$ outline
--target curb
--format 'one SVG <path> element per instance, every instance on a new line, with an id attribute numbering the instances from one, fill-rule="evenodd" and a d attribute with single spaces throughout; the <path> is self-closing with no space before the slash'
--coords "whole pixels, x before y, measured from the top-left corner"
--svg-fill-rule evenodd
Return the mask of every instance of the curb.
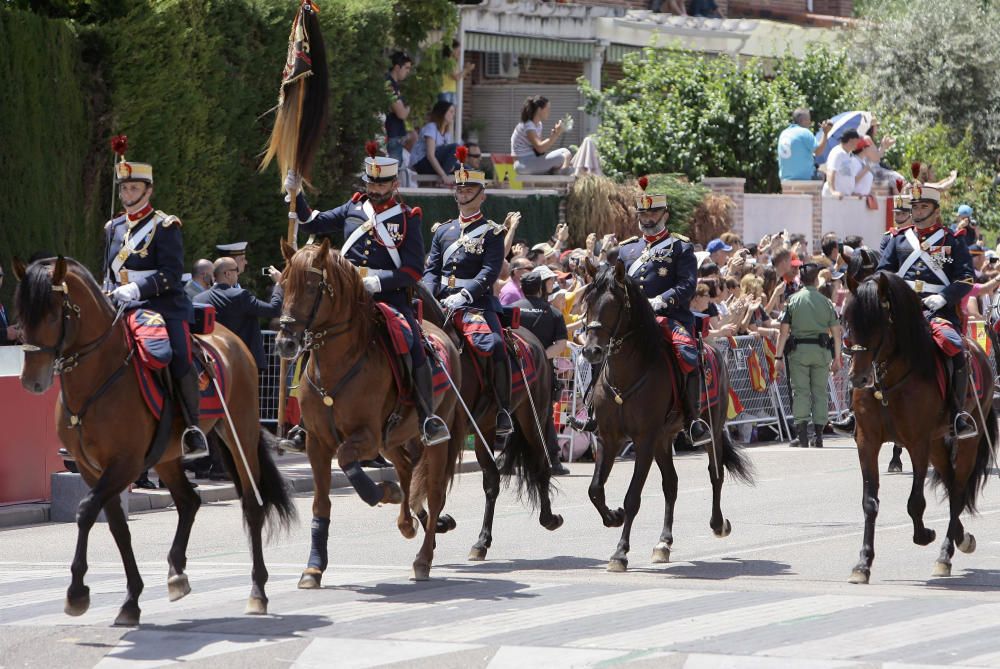
<path id="1" fill-rule="evenodd" d="M 37 502 L 0 507 L 0 529 L 33 525 L 50 522 L 50 504 L 46 502 Z M 314 492 L 314 487 L 310 466 L 304 456 L 294 455 L 278 458 L 278 466 L 294 495 Z M 146 490 L 136 489 L 129 493 L 128 514 L 164 510 L 173 506 L 173 500 L 167 490 Z M 238 498 L 234 485 L 229 482 L 223 483 L 199 479 L 195 490 L 204 503 L 232 501 Z M 399 481 L 395 469 L 389 468 L 368 468 L 364 470 L 376 483 L 384 481 Z M 471 452 L 463 452 L 464 459 L 457 468 L 456 474 L 478 472 L 481 468 Z M 332 472 L 331 492 L 350 487 L 346 475 L 337 468 Z"/>

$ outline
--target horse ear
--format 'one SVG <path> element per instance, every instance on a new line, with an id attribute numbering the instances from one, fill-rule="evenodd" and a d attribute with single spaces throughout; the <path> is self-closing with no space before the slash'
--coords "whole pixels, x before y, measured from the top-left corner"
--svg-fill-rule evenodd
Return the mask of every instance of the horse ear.
<path id="1" fill-rule="evenodd" d="M 12 259 L 12 270 L 16 279 L 18 282 L 22 281 L 26 273 L 26 264 L 19 257 L 15 256 Z"/>
<path id="2" fill-rule="evenodd" d="M 322 242 L 318 251 L 314 259 L 314 266 L 321 267 L 326 261 L 328 257 L 330 249 L 330 239 L 325 237 Z"/>
<path id="3" fill-rule="evenodd" d="M 584 258 L 584 268 L 586 273 L 591 280 L 595 278 L 598 271 L 598 267 L 594 263 L 589 255 Z"/>
<path id="4" fill-rule="evenodd" d="M 58 285 L 63 283 L 67 272 L 67 264 L 65 258 L 61 255 L 59 255 L 55 264 L 52 276 L 52 281 L 53 285 Z"/>
<path id="5" fill-rule="evenodd" d="M 846 280 L 846 284 L 851 294 L 856 297 L 857 293 L 858 286 L 860 285 L 858 280 L 852 274 L 848 274 L 845 276 Z"/>
<path id="6" fill-rule="evenodd" d="M 626 273 L 625 265 L 621 260 L 617 260 L 615 264 L 615 279 L 618 284 L 624 285 Z"/>
<path id="7" fill-rule="evenodd" d="M 283 238 L 281 238 L 280 242 L 281 250 L 282 254 L 286 261 L 286 262 L 290 262 L 296 251 L 294 247 Z"/>
<path id="8" fill-rule="evenodd" d="M 883 272 L 879 272 L 877 275 L 879 297 L 880 301 L 885 302 L 889 299 L 890 291 L 890 287 L 888 275 Z"/>

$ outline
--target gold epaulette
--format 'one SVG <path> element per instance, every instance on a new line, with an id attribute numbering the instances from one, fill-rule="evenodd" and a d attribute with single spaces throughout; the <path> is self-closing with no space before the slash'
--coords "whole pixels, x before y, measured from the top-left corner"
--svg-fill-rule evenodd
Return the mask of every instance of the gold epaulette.
<path id="1" fill-rule="evenodd" d="M 618 246 L 622 246 L 639 240 L 639 236 L 633 236 L 618 243 Z"/>
<path id="2" fill-rule="evenodd" d="M 444 225 L 448 222 L 441 221 L 443 222 L 438 222 L 434 223 L 431 227 L 431 232 L 434 233 L 443 225 Z"/>
<path id="3" fill-rule="evenodd" d="M 160 223 L 164 227 L 169 227 L 175 223 L 180 227 L 182 227 L 182 223 L 178 217 L 174 215 L 168 215 L 163 212 L 159 210 L 156 210 L 156 214 L 162 219 Z"/>
<path id="4" fill-rule="evenodd" d="M 690 238 L 687 237 L 683 235 L 676 233 L 672 233 L 675 238 L 687 243 L 690 243 Z"/>
<path id="5" fill-rule="evenodd" d="M 506 225 L 497 223 L 491 220 L 488 220 L 487 223 L 492 227 L 494 235 L 500 235 L 506 233 L 507 229 Z"/>

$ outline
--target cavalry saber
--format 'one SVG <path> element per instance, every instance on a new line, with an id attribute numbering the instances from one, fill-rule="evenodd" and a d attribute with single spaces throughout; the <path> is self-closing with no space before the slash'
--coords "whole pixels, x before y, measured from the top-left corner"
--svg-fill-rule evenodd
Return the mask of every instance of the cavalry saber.
<path id="1" fill-rule="evenodd" d="M 229 408 L 218 381 L 214 374 L 210 374 L 217 393 L 224 410 L 225 415 L 231 431 L 234 437 L 242 462 L 246 470 L 258 505 L 262 508 L 264 507 L 263 501 L 256 482 L 253 476 L 238 434 L 231 416 Z"/>
<path id="2" fill-rule="evenodd" d="M 531 390 L 531 388 L 529 384 L 515 343 L 513 353 L 513 357 L 517 362 L 525 387 L 525 391 L 528 397 L 534 420 L 535 425 L 540 439 L 542 448 L 550 468 L 552 468 L 552 461 L 548 451 L 547 439 L 543 433 Z"/>

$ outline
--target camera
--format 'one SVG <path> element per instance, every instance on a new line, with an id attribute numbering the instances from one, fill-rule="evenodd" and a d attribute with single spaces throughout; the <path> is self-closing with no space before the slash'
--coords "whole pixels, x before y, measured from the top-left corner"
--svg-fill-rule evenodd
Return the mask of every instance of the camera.
<path id="1" fill-rule="evenodd" d="M 271 268 L 272 267 L 269 266 L 261 268 L 261 275 L 265 277 L 270 277 Z"/>

